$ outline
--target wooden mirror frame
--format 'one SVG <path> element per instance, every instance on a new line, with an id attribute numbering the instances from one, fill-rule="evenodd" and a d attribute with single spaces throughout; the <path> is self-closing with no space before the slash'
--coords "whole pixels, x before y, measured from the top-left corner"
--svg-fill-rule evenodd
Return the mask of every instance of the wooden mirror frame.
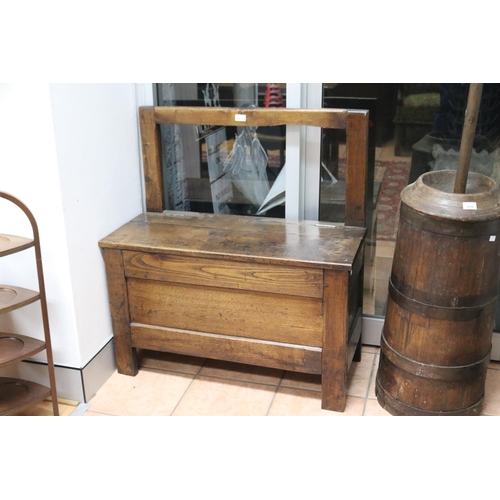
<path id="1" fill-rule="evenodd" d="M 255 127 L 264 126 L 297 125 L 346 130 L 346 195 L 345 226 L 366 227 L 367 183 L 368 110 L 329 109 L 259 108 L 245 109 L 221 107 L 194 107 L 156 106 L 156 107 L 139 107 L 142 149 L 146 197 L 146 211 L 151 212 L 163 212 L 165 208 L 163 193 L 163 183 L 161 163 L 161 149 L 160 124 L 167 124 L 238 126 L 250 126 Z"/>

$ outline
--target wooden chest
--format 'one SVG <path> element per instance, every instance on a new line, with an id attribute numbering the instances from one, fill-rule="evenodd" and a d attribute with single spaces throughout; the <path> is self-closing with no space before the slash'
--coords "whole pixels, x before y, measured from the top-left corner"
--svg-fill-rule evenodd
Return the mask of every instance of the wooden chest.
<path id="1" fill-rule="evenodd" d="M 135 375 L 138 369 L 135 349 L 142 348 L 212 358 L 322 375 L 322 408 L 338 411 L 345 410 L 347 373 L 353 359 L 360 360 L 364 246 L 367 217 L 367 166 L 368 112 L 360 110 L 326 109 L 185 107 L 161 106 L 139 108 L 145 191 L 146 211 L 101 241 L 106 266 L 118 369 L 121 374 Z M 160 126 L 165 124 L 219 126 L 267 127 L 280 125 L 309 126 L 345 131 L 346 145 L 344 225 L 340 224 L 240 216 L 165 211 L 164 191 L 167 184 L 163 176 Z"/>
<path id="2" fill-rule="evenodd" d="M 121 374 L 136 375 L 138 370 L 135 349 L 142 348 L 224 360 L 322 375 L 322 408 L 341 412 L 345 409 L 347 373 L 353 359 L 360 359 L 363 275 L 364 228 L 312 221 L 296 221 L 267 218 L 166 211 L 140 215 L 99 242 L 105 259 L 114 334 L 117 368 Z"/>

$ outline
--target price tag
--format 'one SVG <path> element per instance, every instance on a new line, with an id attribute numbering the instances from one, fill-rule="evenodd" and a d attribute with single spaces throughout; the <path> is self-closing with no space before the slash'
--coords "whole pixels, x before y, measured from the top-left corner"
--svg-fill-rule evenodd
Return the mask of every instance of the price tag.
<path id="1" fill-rule="evenodd" d="M 463 202 L 463 209 L 466 210 L 477 210 L 477 203 L 475 202 Z"/>
<path id="2" fill-rule="evenodd" d="M 247 118 L 246 115 L 242 114 L 235 114 L 235 121 L 240 122 L 246 122 Z"/>

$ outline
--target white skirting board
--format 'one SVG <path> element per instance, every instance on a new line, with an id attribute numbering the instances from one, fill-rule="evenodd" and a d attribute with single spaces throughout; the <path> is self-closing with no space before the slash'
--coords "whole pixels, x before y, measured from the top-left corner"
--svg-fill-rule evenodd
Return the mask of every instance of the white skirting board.
<path id="1" fill-rule="evenodd" d="M 66 399 L 82 403 L 90 400 L 116 369 L 113 340 L 112 339 L 82 368 L 74 368 L 55 365 L 56 386 L 58 398 Z M 26 361 L 5 367 L 0 370 L 0 376 L 18 378 L 40 383 L 49 386 L 47 364 L 43 362 Z"/>
<path id="2" fill-rule="evenodd" d="M 362 344 L 367 345 L 380 346 L 380 340 L 384 322 L 384 318 L 364 317 L 362 327 L 363 327 L 362 338 Z M 500 361 L 500 332 L 493 332 L 492 341 L 491 361 Z"/>

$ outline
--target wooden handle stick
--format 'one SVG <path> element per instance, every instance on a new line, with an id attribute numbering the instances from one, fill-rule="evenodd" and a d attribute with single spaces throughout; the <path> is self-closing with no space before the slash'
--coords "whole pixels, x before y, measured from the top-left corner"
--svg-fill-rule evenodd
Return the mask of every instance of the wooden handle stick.
<path id="1" fill-rule="evenodd" d="M 472 149 L 476 128 L 482 92 L 483 84 L 471 83 L 469 90 L 467 105 L 465 116 L 458 162 L 457 172 L 454 189 L 454 193 L 465 193 Z"/>

